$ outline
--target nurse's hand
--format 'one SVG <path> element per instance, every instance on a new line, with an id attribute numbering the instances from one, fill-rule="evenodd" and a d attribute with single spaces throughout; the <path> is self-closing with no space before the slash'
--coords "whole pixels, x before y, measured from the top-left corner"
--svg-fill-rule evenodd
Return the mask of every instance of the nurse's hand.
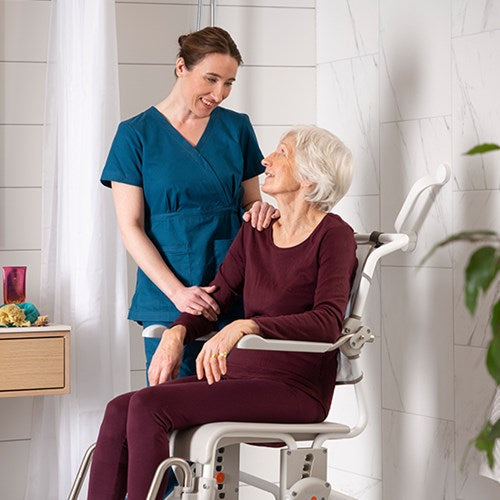
<path id="1" fill-rule="evenodd" d="M 217 321 L 220 309 L 217 303 L 210 294 L 216 291 L 217 287 L 213 284 L 212 286 L 202 287 L 197 286 L 187 287 L 182 286 L 177 289 L 170 298 L 176 307 L 181 312 L 186 312 L 195 315 L 202 315 L 210 321 Z"/>
<path id="2" fill-rule="evenodd" d="M 236 320 L 225 327 L 206 342 L 196 360 L 196 374 L 199 381 L 205 376 L 209 385 L 219 381 L 222 375 L 227 374 L 227 356 L 241 338 L 247 334 L 254 334 L 259 332 L 259 326 L 252 320 Z"/>
<path id="3" fill-rule="evenodd" d="M 246 222 L 251 222 L 252 227 L 256 228 L 260 231 L 268 227 L 273 219 L 276 219 L 280 217 L 280 211 L 267 202 L 257 201 L 253 203 L 251 208 L 243 214 L 243 220 Z"/>
<path id="4" fill-rule="evenodd" d="M 152 359 L 148 372 L 148 379 L 151 387 L 165 382 L 170 378 L 174 379 L 178 375 L 181 363 L 183 348 L 183 344 L 186 331 L 185 327 L 181 325 L 177 325 L 170 329 L 166 329 Z"/>

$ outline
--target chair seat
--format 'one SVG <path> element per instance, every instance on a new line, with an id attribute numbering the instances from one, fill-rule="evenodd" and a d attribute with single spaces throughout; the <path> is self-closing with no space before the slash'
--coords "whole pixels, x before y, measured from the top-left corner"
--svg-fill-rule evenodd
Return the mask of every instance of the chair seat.
<path id="1" fill-rule="evenodd" d="M 217 422 L 203 425 L 172 433 L 170 443 L 170 456 L 180 457 L 203 464 L 208 464 L 214 456 L 217 448 L 239 443 L 275 443 L 280 441 L 282 436 L 295 441 L 310 441 L 322 434 L 348 434 L 352 429 L 347 425 L 325 421 L 321 423 L 307 424 L 288 424 L 266 423 L 236 422 Z"/>

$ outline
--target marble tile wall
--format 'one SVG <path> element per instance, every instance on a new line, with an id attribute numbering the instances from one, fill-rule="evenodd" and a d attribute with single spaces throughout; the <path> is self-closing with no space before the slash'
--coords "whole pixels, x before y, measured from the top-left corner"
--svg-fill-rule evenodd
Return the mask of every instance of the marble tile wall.
<path id="1" fill-rule="evenodd" d="M 389 500 L 410 499 L 492 499 L 500 497 L 500 485 L 479 475 L 480 454 L 466 449 L 487 416 L 495 388 L 485 369 L 484 358 L 490 335 L 488 323 L 490 306 L 500 293 L 498 288 L 490 291 L 480 304 L 475 318 L 470 316 L 463 305 L 463 272 L 472 247 L 462 243 L 441 250 L 419 268 L 421 259 L 435 242 L 456 230 L 489 228 L 499 230 L 500 197 L 499 193 L 500 155 L 494 153 L 480 157 L 465 157 L 462 153 L 479 142 L 500 142 L 500 5 L 490 0 L 422 0 L 317 0 L 317 123 L 338 134 L 352 148 L 356 171 L 352 188 L 336 209 L 357 231 L 394 230 L 394 220 L 411 185 L 422 176 L 432 172 L 440 162 L 452 165 L 452 180 L 444 188 L 427 191 L 415 208 L 423 215 L 409 219 L 405 229 L 419 230 L 415 251 L 391 255 L 382 262 L 377 293 L 371 295 L 366 314 L 374 318 L 379 350 L 367 353 L 366 366 L 370 388 L 370 423 L 366 432 L 349 445 L 330 444 L 333 456 L 330 465 L 331 478 L 337 489 L 366 498 Z M 337 392 L 332 415 L 349 419 L 349 397 Z"/>

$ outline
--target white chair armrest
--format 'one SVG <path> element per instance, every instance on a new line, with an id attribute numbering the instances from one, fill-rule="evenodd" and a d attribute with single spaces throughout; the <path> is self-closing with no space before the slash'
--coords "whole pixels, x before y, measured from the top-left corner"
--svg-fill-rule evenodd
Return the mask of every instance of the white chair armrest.
<path id="1" fill-rule="evenodd" d="M 283 340 L 267 339 L 257 335 L 245 335 L 238 343 L 236 347 L 240 349 L 260 350 L 279 351 L 298 352 L 321 353 L 335 350 L 341 345 L 348 340 L 347 336 L 343 337 L 334 344 L 330 343 L 314 342 L 301 341 Z"/>

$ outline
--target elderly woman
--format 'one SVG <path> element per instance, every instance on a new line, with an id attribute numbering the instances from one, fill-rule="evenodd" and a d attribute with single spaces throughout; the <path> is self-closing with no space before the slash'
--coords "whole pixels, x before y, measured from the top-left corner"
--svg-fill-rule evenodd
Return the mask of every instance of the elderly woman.
<path id="1" fill-rule="evenodd" d="M 212 284 L 216 289 L 212 296 L 224 311 L 237 296 L 244 296 L 245 319 L 232 322 L 206 342 L 196 361 L 197 377 L 168 380 L 178 371 L 183 345 L 209 333 L 215 324 L 207 318 L 183 313 L 165 332 L 150 369 L 153 386 L 117 397 L 108 404 L 99 435 L 91 472 L 88 499 L 123 499 L 128 491 L 128 500 L 143 500 L 146 496 L 156 468 L 169 454 L 169 433 L 176 429 L 223 420 L 302 423 L 320 422 L 326 418 L 332 398 L 336 373 L 336 352 L 321 354 L 232 350 L 244 334 L 257 334 L 268 338 L 333 342 L 338 338 L 356 266 L 355 241 L 352 229 L 338 216 L 328 212 L 345 194 L 351 182 L 351 153 L 339 139 L 324 129 L 309 126 L 294 128 L 284 135 L 276 150 L 262 161 L 267 176 L 261 189 L 276 199 L 282 216 L 261 233 L 248 224 L 241 228 Z"/>

